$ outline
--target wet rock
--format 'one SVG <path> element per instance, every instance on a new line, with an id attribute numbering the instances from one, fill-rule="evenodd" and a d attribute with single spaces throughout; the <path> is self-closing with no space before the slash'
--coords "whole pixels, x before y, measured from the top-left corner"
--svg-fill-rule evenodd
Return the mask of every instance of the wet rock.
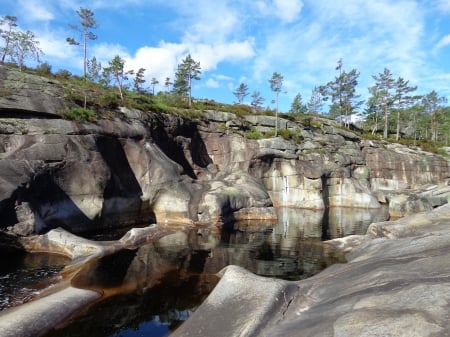
<path id="1" fill-rule="evenodd" d="M 188 320 L 174 332 L 173 336 L 286 336 L 327 337 L 350 336 L 411 336 L 412 331 L 417 336 L 448 336 L 450 327 L 448 303 L 450 299 L 450 228 L 447 223 L 450 216 L 450 205 L 446 205 L 429 212 L 421 213 L 392 222 L 385 222 L 372 225 L 367 235 L 344 238 L 330 243 L 349 252 L 346 264 L 332 266 L 312 278 L 297 282 L 291 282 L 261 278 L 234 267 L 227 267 L 220 282 L 207 299 Z M 230 306 L 237 310 L 229 310 Z"/>

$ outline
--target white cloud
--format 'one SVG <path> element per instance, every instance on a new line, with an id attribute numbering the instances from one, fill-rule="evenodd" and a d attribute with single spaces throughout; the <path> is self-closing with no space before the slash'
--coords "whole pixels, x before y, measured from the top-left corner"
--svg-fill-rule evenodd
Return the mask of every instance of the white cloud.
<path id="1" fill-rule="evenodd" d="M 38 0 L 19 0 L 18 3 L 19 9 L 24 15 L 19 18 L 28 21 L 46 21 L 54 19 L 54 15 L 50 7 L 50 3 L 46 3 Z"/>
<path id="2" fill-rule="evenodd" d="M 178 64 L 181 55 L 186 52 L 186 48 L 184 45 L 161 42 L 157 47 L 152 47 L 146 46 L 138 49 L 134 56 L 129 55 L 125 58 L 126 62 L 126 68 L 135 70 L 136 71 L 140 68 L 146 69 L 145 78 L 149 83 L 151 78 L 156 78 L 160 83 L 161 86 L 167 77 L 173 80 L 174 72 Z"/>
<path id="3" fill-rule="evenodd" d="M 439 48 L 440 48 L 450 45 L 450 34 L 445 36 L 438 42 L 436 47 Z"/>
<path id="4" fill-rule="evenodd" d="M 436 0 L 438 10 L 442 11 L 444 13 L 450 13 L 450 0 Z"/>
<path id="5" fill-rule="evenodd" d="M 101 62 L 103 66 L 107 66 L 107 62 L 111 60 L 117 55 L 126 60 L 131 58 L 125 48 L 119 44 L 100 43 L 94 45 L 90 50 L 89 55 L 95 55 L 97 61 Z M 90 57 L 88 54 L 88 58 Z"/>
<path id="6" fill-rule="evenodd" d="M 274 4 L 276 12 L 276 15 L 283 21 L 288 23 L 293 21 L 297 18 L 301 11 L 303 7 L 303 1 L 299 0 L 274 0 Z"/>
<path id="7" fill-rule="evenodd" d="M 211 45 L 209 44 L 198 44 L 190 46 L 190 50 L 195 61 L 199 61 L 202 69 L 204 71 L 215 69 L 220 62 L 227 61 L 238 61 L 248 59 L 256 55 L 252 45 L 253 41 L 244 41 L 240 42 L 232 41 L 228 43 L 216 44 Z"/>
<path id="8" fill-rule="evenodd" d="M 218 74 L 216 75 L 213 76 L 218 80 L 225 81 L 231 81 L 234 79 L 231 77 L 226 75 L 220 74 Z"/>
<path id="9" fill-rule="evenodd" d="M 206 82 L 206 86 L 210 88 L 218 88 L 220 87 L 220 83 L 214 79 L 213 78 L 209 78 Z"/>
<path id="10" fill-rule="evenodd" d="M 254 7 L 257 16 L 268 17 L 276 17 L 285 23 L 291 23 L 297 19 L 304 5 L 302 0 L 273 0 L 269 3 L 264 1 L 257 1 L 254 3 Z"/>
<path id="11" fill-rule="evenodd" d="M 361 72 L 362 91 L 366 91 L 364 86 L 371 81 L 371 75 L 376 74 L 387 67 L 397 76 L 402 76 L 413 81 L 419 74 L 418 65 L 423 63 L 426 55 L 422 51 L 422 40 L 424 33 L 424 22 L 423 13 L 414 1 L 401 1 L 395 2 L 384 0 L 374 1 L 356 0 L 338 0 L 331 2 L 327 0 L 308 1 L 308 16 L 287 28 L 279 29 L 268 33 L 266 45 L 257 50 L 253 78 L 264 84 L 274 70 L 284 74 L 286 79 L 297 83 L 301 82 L 308 92 L 316 85 L 322 85 L 333 79 L 336 74 L 334 70 L 337 60 L 343 58 L 345 70 L 355 68 Z"/>

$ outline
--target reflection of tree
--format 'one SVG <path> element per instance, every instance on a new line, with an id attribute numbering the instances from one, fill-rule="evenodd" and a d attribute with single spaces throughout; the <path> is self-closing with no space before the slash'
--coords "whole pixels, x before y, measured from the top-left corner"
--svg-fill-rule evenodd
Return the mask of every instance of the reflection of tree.
<path id="1" fill-rule="evenodd" d="M 261 275 L 297 280 L 310 277 L 333 263 L 343 262 L 343 257 L 330 250 L 331 248 L 320 241 L 323 214 L 319 212 L 286 211 L 283 222 L 288 217 L 289 225 L 286 232 L 284 223 L 278 224 L 269 229 L 266 225 L 236 224 L 218 230 L 208 229 L 197 229 L 176 232 L 163 238 L 159 241 L 142 246 L 135 252 L 131 252 L 119 259 L 122 264 L 120 278 L 116 278 L 116 282 L 104 290 L 108 297 L 64 329 L 57 331 L 54 336 L 108 336 L 119 333 L 125 329 L 144 329 L 143 326 L 148 326 L 150 336 L 153 328 L 167 329 L 166 334 L 174 329 L 202 303 L 216 284 L 217 278 L 213 275 L 226 266 L 232 264 L 238 265 Z M 334 216 L 338 212 L 334 209 L 330 213 L 329 224 L 332 232 L 336 227 Z M 342 211 L 341 220 L 347 222 L 349 218 L 342 218 L 346 214 L 356 214 Z"/>
<path id="2" fill-rule="evenodd" d="M 263 242 L 263 243 L 259 248 L 257 255 L 257 259 L 262 260 L 270 261 L 274 259 L 274 256 L 271 245 L 267 242 Z"/>
<path id="3" fill-rule="evenodd" d="M 210 275 L 181 275 L 177 270 L 172 270 L 159 279 L 157 284 L 147 289 L 143 288 L 127 293 L 121 294 L 108 298 L 91 308 L 69 325 L 49 335 L 54 337 L 61 336 L 69 337 L 82 336 L 110 336 L 129 329 L 138 330 L 144 324 L 150 325 L 160 323 L 166 325 L 167 333 L 173 330 L 204 301 L 207 296 L 212 290 L 217 282 L 217 277 Z M 166 328 L 159 327 L 158 331 Z M 149 327 L 151 336 L 151 327 Z"/>

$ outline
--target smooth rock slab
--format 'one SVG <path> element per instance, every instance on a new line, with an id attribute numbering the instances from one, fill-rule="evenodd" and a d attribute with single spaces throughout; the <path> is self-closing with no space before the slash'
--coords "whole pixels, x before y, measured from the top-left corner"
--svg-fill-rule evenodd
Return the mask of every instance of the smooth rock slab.
<path id="1" fill-rule="evenodd" d="M 221 280 L 209 297 L 183 325 L 172 336 L 233 336 L 334 337 L 355 337 L 368 336 L 373 337 L 450 336 L 450 205 L 445 205 L 430 212 L 417 214 L 397 221 L 373 224 L 369 230 L 370 235 L 340 239 L 330 243 L 351 253 L 347 254 L 348 263 L 332 266 L 312 278 L 297 282 L 290 282 L 253 276 L 238 268 L 227 267 Z"/>
<path id="2" fill-rule="evenodd" d="M 50 331 L 53 327 L 67 319 L 77 311 L 99 298 L 102 295 L 93 291 L 80 289 L 69 287 L 35 301 L 24 304 L 18 307 L 6 310 L 0 313 L 0 336 L 5 337 L 13 337 L 22 336 L 27 337 L 42 336 Z"/>

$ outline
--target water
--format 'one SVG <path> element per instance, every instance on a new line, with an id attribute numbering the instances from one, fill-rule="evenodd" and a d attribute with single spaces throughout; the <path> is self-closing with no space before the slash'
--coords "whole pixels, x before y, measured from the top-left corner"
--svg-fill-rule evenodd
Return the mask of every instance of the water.
<path id="1" fill-rule="evenodd" d="M 278 210 L 278 223 L 265 223 L 249 221 L 222 227 L 204 228 L 179 231 L 133 250 L 126 250 L 90 263 L 83 268 L 73 280 L 73 286 L 103 291 L 103 300 L 89 308 L 63 326 L 50 333 L 47 337 L 97 336 L 104 337 L 167 336 L 192 314 L 213 289 L 218 280 L 214 274 L 229 264 L 239 265 L 259 275 L 294 280 L 299 280 L 312 276 L 332 264 L 344 261 L 343 257 L 322 241 L 327 239 L 352 234 L 364 234 L 370 223 L 386 219 L 386 212 L 351 209 L 331 209 L 327 213 L 305 210 L 285 208 Z M 103 239 L 97 235 L 96 240 Z"/>
<path id="2" fill-rule="evenodd" d="M 45 289 L 51 286 L 58 281 L 57 276 L 59 271 L 71 260 L 60 255 L 40 253 L 29 254 L 15 253 L 10 253 L 5 257 L 1 257 L 0 272 L 0 311 L 13 306 L 19 305 L 28 301 Z"/>

